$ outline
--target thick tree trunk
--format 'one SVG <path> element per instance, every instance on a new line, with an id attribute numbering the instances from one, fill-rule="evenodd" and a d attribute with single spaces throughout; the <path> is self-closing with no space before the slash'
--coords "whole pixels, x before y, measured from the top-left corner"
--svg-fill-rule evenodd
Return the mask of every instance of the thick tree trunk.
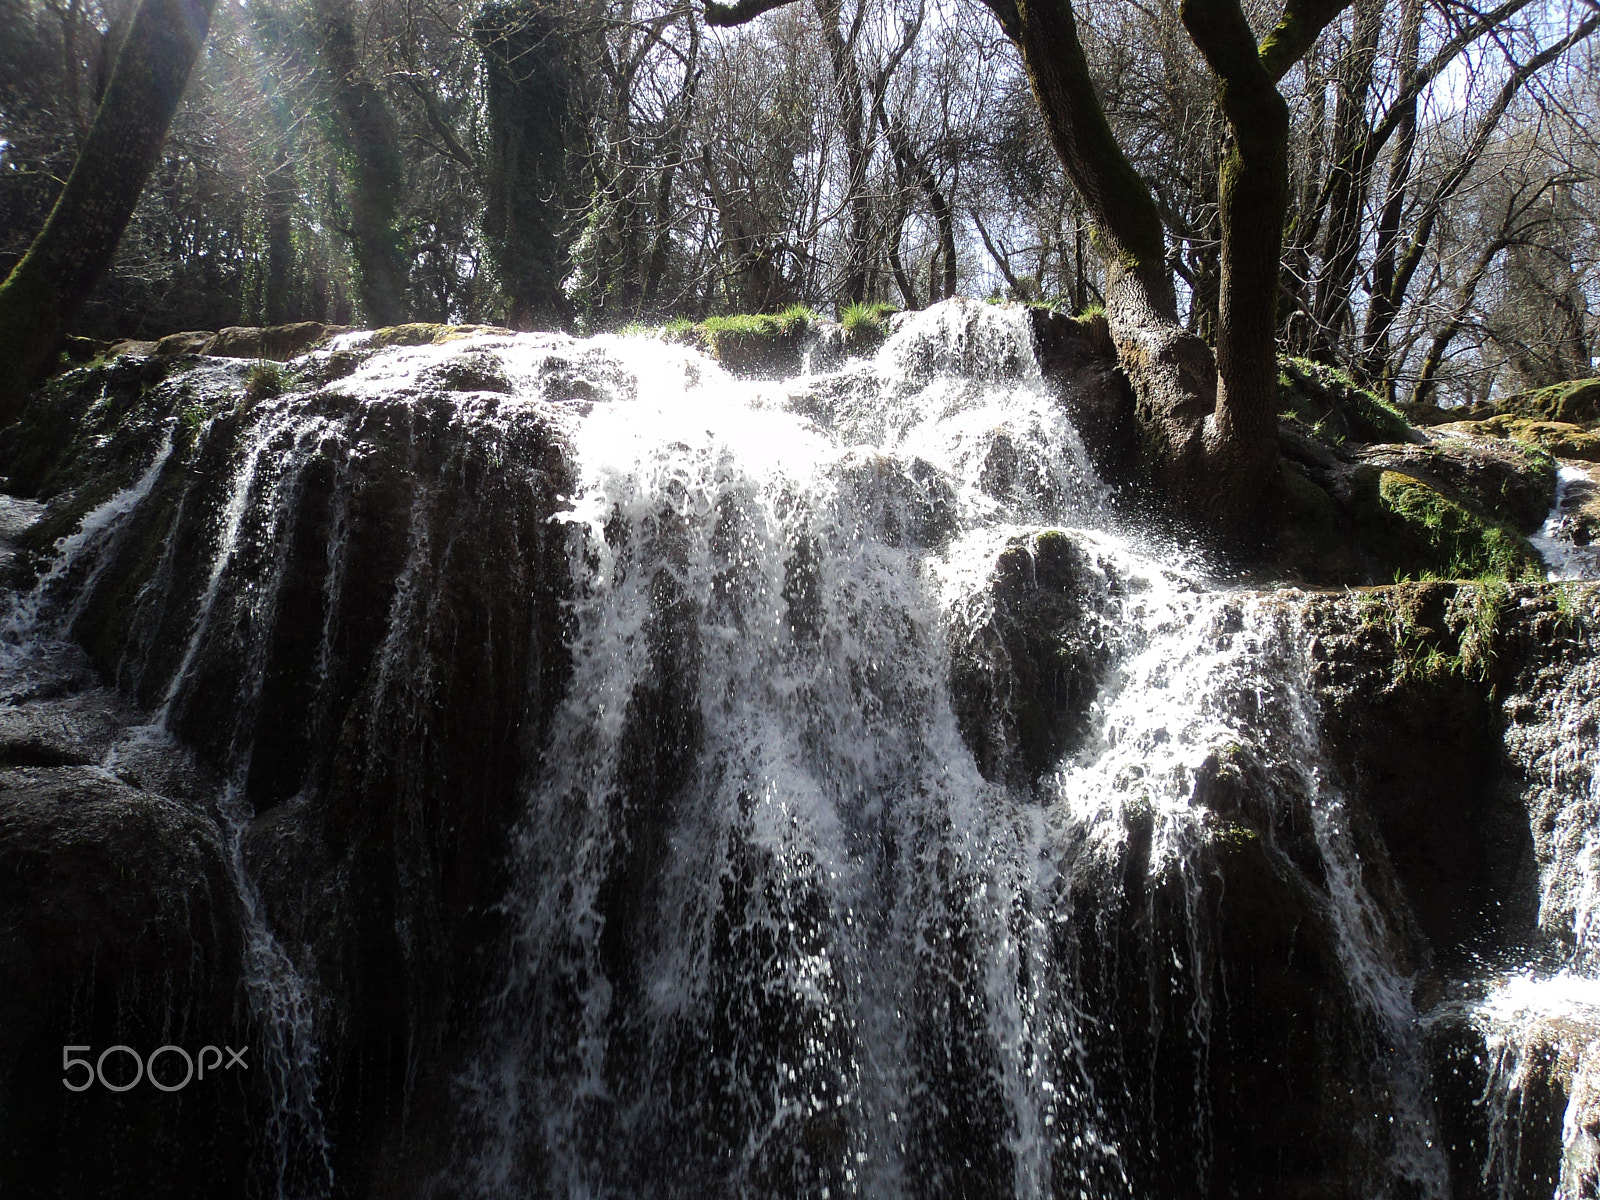
<path id="1" fill-rule="evenodd" d="M 1180 514 L 1197 523 L 1216 516 L 1231 523 L 1250 498 L 1233 487 L 1225 494 L 1213 488 L 1205 432 L 1216 401 L 1216 369 L 1209 347 L 1179 325 L 1175 291 L 1165 263 L 1164 229 L 1151 191 L 1122 152 L 1095 92 L 1069 0 L 991 0 L 990 6 L 1020 51 L 1051 140 L 1090 216 L 1101 251 L 1109 261 L 1104 292 L 1107 318 L 1123 369 L 1133 386 L 1148 472 Z"/>
<path id="2" fill-rule="evenodd" d="M 1283 228 L 1288 202 L 1288 110 L 1237 0 L 1185 0 L 1180 11 L 1186 28 L 1219 79 L 1219 102 L 1233 134 L 1220 168 L 1219 189 L 1221 244 L 1217 340 L 1218 395 L 1214 414 L 1206 429 L 1207 461 L 1215 465 L 1215 486 L 1225 493 L 1255 487 L 1275 469 L 1278 378 L 1276 331 Z"/>
<path id="3" fill-rule="evenodd" d="M 109 263 L 151 170 L 159 158 L 162 143 L 206 35 L 215 0 L 143 0 L 134 18 L 81 155 L 44 226 L 27 253 L 0 288 L 0 423 L 14 419 L 27 389 L 51 356 Z"/>
<path id="4" fill-rule="evenodd" d="M 571 82 L 565 42 L 550 10 L 531 3 L 493 3 L 482 6 L 473 25 L 474 36 L 483 51 L 489 139 L 483 163 L 486 198 L 484 229 L 502 289 L 511 302 L 510 321 L 514 327 L 559 326 L 570 318 L 570 303 L 560 288 L 567 266 L 562 234 L 562 206 L 569 189 L 566 159 L 571 107 Z"/>
<path id="5" fill-rule="evenodd" d="M 396 325 L 408 319 L 409 246 L 401 229 L 400 214 L 405 176 L 397 126 L 387 103 L 362 66 L 350 0 L 314 0 L 312 12 L 325 85 L 328 89 L 333 138 L 340 151 L 350 222 L 349 234 L 358 275 L 359 295 L 366 319 L 377 325 Z"/>
<path id="6" fill-rule="evenodd" d="M 1189 0 L 1183 21 L 1219 78 L 1219 99 L 1234 139 L 1221 172 L 1221 248 L 1218 356 L 1179 323 L 1175 290 L 1165 258 L 1165 232 L 1154 195 L 1120 148 L 1096 94 L 1070 0 L 985 0 L 1019 51 L 1051 140 L 1089 215 L 1108 266 L 1104 295 L 1107 319 L 1123 370 L 1132 384 L 1147 472 L 1178 517 L 1234 538 L 1248 533 L 1276 469 L 1276 310 L 1283 222 L 1287 201 L 1287 109 L 1276 84 L 1350 0 L 1286 0 L 1280 22 L 1258 46 L 1237 0 Z M 790 0 L 738 0 L 734 5 L 707 3 L 707 21 L 713 24 L 739 24 Z"/>

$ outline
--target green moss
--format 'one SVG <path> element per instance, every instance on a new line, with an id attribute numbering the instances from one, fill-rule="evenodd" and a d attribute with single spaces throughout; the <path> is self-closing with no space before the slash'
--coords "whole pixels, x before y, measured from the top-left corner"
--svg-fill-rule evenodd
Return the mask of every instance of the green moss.
<path id="1" fill-rule="evenodd" d="M 1591 426 L 1600 423 L 1600 377 L 1568 381 L 1511 396 L 1497 402 L 1496 407 L 1499 413 L 1545 421 Z"/>
<path id="2" fill-rule="evenodd" d="M 440 334 L 450 327 L 435 323 L 410 323 L 380 328 L 372 332 L 365 345 L 371 349 L 432 344 Z"/>
<path id="3" fill-rule="evenodd" d="M 1400 578 L 1438 577 L 1452 579 L 1537 577 L 1539 559 L 1525 539 L 1512 528 L 1474 512 L 1413 477 L 1394 471 L 1383 471 L 1377 482 L 1372 544 Z"/>
<path id="4" fill-rule="evenodd" d="M 1491 694 L 1501 681 L 1501 654 L 1507 635 L 1504 617 L 1512 602 L 1512 589 L 1503 578 L 1471 581 L 1420 581 L 1375 590 L 1362 599 L 1362 626 L 1386 632 L 1393 644 L 1392 669 L 1397 683 L 1436 684 L 1453 677 L 1490 685 Z"/>
<path id="5" fill-rule="evenodd" d="M 1280 362 L 1280 412 L 1293 412 L 1310 425 L 1313 433 L 1330 442 L 1386 443 L 1410 441 L 1412 427 L 1400 411 L 1356 384 L 1350 377 L 1335 369 L 1307 359 L 1289 358 Z"/>
<path id="6" fill-rule="evenodd" d="M 1483 420 L 1455 422 L 1441 427 L 1445 430 L 1473 435 L 1503 438 L 1536 448 L 1551 456 L 1589 461 L 1600 461 L 1600 433 L 1585 430 L 1582 426 L 1568 422 L 1549 421 L 1509 414 L 1501 414 Z"/>

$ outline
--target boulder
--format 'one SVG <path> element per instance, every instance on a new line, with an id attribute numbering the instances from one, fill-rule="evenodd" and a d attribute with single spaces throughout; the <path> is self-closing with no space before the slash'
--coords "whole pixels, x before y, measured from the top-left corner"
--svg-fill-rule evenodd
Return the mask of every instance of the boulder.
<path id="1" fill-rule="evenodd" d="M 1555 499 L 1557 470 L 1554 460 L 1542 450 L 1502 439 L 1436 435 L 1427 444 L 1375 445 L 1353 450 L 1355 460 L 1408 476 L 1495 521 L 1502 522 L 1524 533 L 1536 530 L 1544 521 Z"/>
<path id="2" fill-rule="evenodd" d="M 1409 422 L 1400 411 L 1357 385 L 1340 371 L 1308 359 L 1290 358 L 1281 361 L 1279 411 L 1309 426 L 1318 438 L 1337 444 L 1355 443 L 1402 442 L 1413 437 Z"/>
<path id="3" fill-rule="evenodd" d="M 106 358 L 129 357 L 142 357 L 155 355 L 157 341 L 138 339 L 123 339 L 112 344 L 106 351 Z"/>
<path id="4" fill-rule="evenodd" d="M 1502 414 L 1475 421 L 1456 421 L 1437 426 L 1437 432 L 1478 437 L 1504 438 L 1534 446 L 1555 458 L 1591 461 L 1600 461 L 1600 434 L 1584 429 L 1581 425 Z"/>
<path id="5" fill-rule="evenodd" d="M 336 335 L 347 331 L 348 327 L 327 325 L 317 322 L 307 321 L 272 327 L 228 327 L 221 329 L 203 352 L 218 357 L 224 357 L 286 361 L 305 353 Z"/>
<path id="6" fill-rule="evenodd" d="M 243 911 L 215 822 L 184 804 L 125 785 L 88 766 L 0 769 L 0 1064 L 0 1177 L 19 1194 L 44 1197 L 243 1195 L 258 1122 L 263 1119 L 265 1070 L 242 996 Z M 170 1044 L 196 1056 L 205 1045 L 253 1050 L 256 1072 L 215 1073 L 166 1093 L 145 1080 L 122 1092 L 106 1087 L 133 1078 L 132 1054 L 107 1049 L 125 1045 L 147 1063 L 151 1052 Z M 66 1088 L 87 1078 L 83 1066 L 63 1072 L 67 1053 L 101 1065 L 105 1078 L 80 1091 Z M 159 1081 L 177 1085 L 183 1073 L 181 1056 L 169 1050 L 157 1063 Z"/>
<path id="7" fill-rule="evenodd" d="M 984 618 L 976 626 L 952 627 L 951 692 L 961 732 L 986 778 L 1028 786 L 1052 767 L 1082 729 L 1113 650 L 1114 600 L 1127 586 L 1113 568 L 1064 531 L 1046 531 L 1016 538 L 998 557 L 979 609 Z"/>
<path id="8" fill-rule="evenodd" d="M 1600 422 L 1600 377 L 1568 381 L 1516 394 L 1499 400 L 1495 406 L 1498 413 L 1544 421 L 1568 423 L 1588 427 Z"/>
<path id="9" fill-rule="evenodd" d="M 192 331 L 166 335 L 157 341 L 153 353 L 160 357 L 176 357 L 188 355 L 197 355 L 209 353 L 216 335 L 209 331 Z"/>

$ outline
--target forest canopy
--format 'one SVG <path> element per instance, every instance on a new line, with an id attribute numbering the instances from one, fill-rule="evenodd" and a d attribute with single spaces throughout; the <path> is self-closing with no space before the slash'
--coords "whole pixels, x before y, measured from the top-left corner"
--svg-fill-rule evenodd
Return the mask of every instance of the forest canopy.
<path id="1" fill-rule="evenodd" d="M 1079 313 L 1105 302 L 1106 249 L 1052 146 L 1017 49 L 979 0 L 803 0 L 731 29 L 709 24 L 701 0 L 486 0 L 222 0 L 187 90 L 111 266 L 74 331 L 106 339 L 244 324 L 446 321 L 589 330 L 719 313 L 880 304 L 912 309 L 957 293 L 1048 303 Z M 1450 0 L 1354 0 L 1278 83 L 1289 109 L 1289 181 L 1276 335 L 1280 349 L 1337 364 L 1395 399 L 1459 403 L 1593 373 L 1600 295 L 1596 194 L 1600 100 L 1589 3 L 1510 0 L 1483 10 Z M 1219 319 L 1219 173 L 1230 143 L 1214 77 L 1171 3 L 1082 0 L 1072 8 L 1095 87 L 1118 142 L 1156 200 L 1183 326 L 1210 341 Z M 137 0 L 0 0 L 0 277 L 17 263 L 44 222 L 87 136 Z M 1275 7 L 1243 6 L 1258 37 L 1278 18 Z"/>

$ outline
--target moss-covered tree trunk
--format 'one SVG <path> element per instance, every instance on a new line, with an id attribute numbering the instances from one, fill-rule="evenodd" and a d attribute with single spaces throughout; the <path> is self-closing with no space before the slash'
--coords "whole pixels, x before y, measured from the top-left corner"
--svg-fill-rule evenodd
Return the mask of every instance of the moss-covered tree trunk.
<path id="1" fill-rule="evenodd" d="M 215 0 L 142 0 L 122 47 L 101 104 L 77 162 L 39 235 L 0 288 L 0 424 L 14 419 L 29 386 L 52 357 L 72 321 L 111 262 L 115 249 L 161 150 L 161 146 L 207 32 Z"/>
<path id="2" fill-rule="evenodd" d="M 571 129 L 571 75 L 567 45 L 550 10 L 525 0 L 485 3 L 474 20 L 473 35 L 483 51 L 489 136 L 483 166 L 486 197 L 484 229 L 500 285 L 510 302 L 509 323 L 516 328 L 557 327 L 569 319 L 571 306 L 561 288 L 567 267 L 562 214 L 568 193 L 567 146 Z"/>
<path id="3" fill-rule="evenodd" d="M 358 293 L 365 318 L 376 325 L 394 325 L 409 320 L 408 292 L 410 247 L 400 220 L 406 176 L 397 125 L 384 96 L 367 74 L 362 64 L 351 0 L 314 0 L 311 10 L 332 138 L 338 150 L 349 218 L 349 234 L 358 276 Z"/>
<path id="4" fill-rule="evenodd" d="M 1093 85 L 1069 0 L 987 0 L 1022 57 L 1053 144 L 1090 214 L 1109 265 L 1105 292 L 1107 317 L 1122 365 L 1133 386 L 1148 468 L 1180 516 L 1234 535 L 1249 529 L 1276 468 L 1276 306 L 1287 189 L 1287 108 L 1275 85 L 1349 0 L 1287 0 L 1278 26 L 1258 45 L 1236 0 L 1188 0 L 1182 10 L 1184 24 L 1218 78 L 1220 103 L 1232 138 L 1219 175 L 1219 209 L 1222 236 L 1215 360 L 1203 340 L 1180 327 L 1161 220 L 1153 195 L 1117 143 Z"/>
<path id="5" fill-rule="evenodd" d="M 1150 188 L 1134 169 L 1118 143 L 1094 89 L 1070 0 L 990 0 L 990 6 L 1021 54 L 1050 138 L 1092 221 L 1096 238 L 1108 264 L 1104 293 L 1107 317 L 1123 368 L 1134 386 L 1138 419 L 1143 430 L 1146 468 L 1174 506 L 1193 519 L 1206 519 L 1248 505 L 1248 495 L 1221 495 L 1211 488 L 1203 434 L 1216 400 L 1215 367 L 1209 347 L 1179 325 L 1175 290 L 1165 260 L 1164 227 Z"/>

